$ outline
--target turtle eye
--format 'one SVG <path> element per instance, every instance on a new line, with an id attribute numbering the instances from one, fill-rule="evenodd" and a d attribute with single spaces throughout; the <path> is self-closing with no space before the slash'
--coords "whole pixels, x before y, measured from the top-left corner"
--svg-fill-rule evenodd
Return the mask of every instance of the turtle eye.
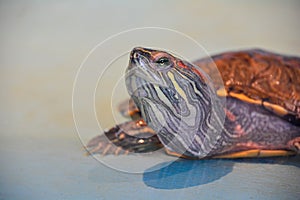
<path id="1" fill-rule="evenodd" d="M 159 58 L 156 62 L 158 64 L 160 65 L 158 66 L 167 66 L 171 63 L 170 62 L 169 58 L 165 57 L 161 57 L 163 58 Z"/>

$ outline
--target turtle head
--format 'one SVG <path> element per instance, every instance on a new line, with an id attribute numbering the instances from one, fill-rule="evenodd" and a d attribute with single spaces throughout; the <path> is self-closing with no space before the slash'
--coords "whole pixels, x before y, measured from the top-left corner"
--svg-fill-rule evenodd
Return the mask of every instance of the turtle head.
<path id="1" fill-rule="evenodd" d="M 211 125 L 214 121 L 213 112 L 213 103 L 216 95 L 210 83 L 209 77 L 198 67 L 188 62 L 178 58 L 169 53 L 162 51 L 143 48 L 134 48 L 131 53 L 129 64 L 126 75 L 126 86 L 129 93 L 140 110 L 143 118 L 151 128 L 155 130 L 164 146 L 172 151 L 189 156 L 203 157 L 208 155 L 213 147 L 217 139 L 217 134 L 212 133 Z"/>

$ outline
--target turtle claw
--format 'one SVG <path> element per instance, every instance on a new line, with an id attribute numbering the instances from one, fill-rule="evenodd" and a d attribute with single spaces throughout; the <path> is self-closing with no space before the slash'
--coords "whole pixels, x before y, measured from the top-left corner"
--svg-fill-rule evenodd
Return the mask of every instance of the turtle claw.
<path id="1" fill-rule="evenodd" d="M 87 145 L 88 155 L 95 154 L 100 154 L 104 156 L 107 155 L 126 155 L 132 153 L 142 153 L 151 152 L 162 148 L 162 145 L 159 140 L 157 136 L 151 128 L 147 126 L 147 124 L 142 120 L 137 120 L 135 121 L 129 121 L 112 128 L 108 131 L 101 135 L 95 137 L 90 140 Z"/>
<path id="2" fill-rule="evenodd" d="M 293 150 L 294 151 L 299 154 L 300 152 L 300 137 L 296 137 L 298 138 L 295 138 L 292 140 L 288 142 L 288 145 L 289 149 Z"/>
<path id="3" fill-rule="evenodd" d="M 119 154 L 122 150 L 122 148 L 121 147 L 117 147 L 117 148 L 114 153 L 114 155 L 119 155 Z"/>
<path id="4" fill-rule="evenodd" d="M 100 135 L 93 138 L 89 141 L 86 147 L 87 147 L 87 155 L 100 154 L 101 156 L 112 155 L 121 155 L 126 153 L 122 148 L 122 147 L 117 146 L 112 142 L 109 140 L 107 138 L 105 134 L 101 135 Z"/>
<path id="5" fill-rule="evenodd" d="M 89 148 L 96 147 L 94 146 L 100 145 L 101 141 L 103 140 L 103 136 L 101 135 L 99 135 L 95 137 L 90 140 L 89 141 L 86 147 Z"/>
<path id="6" fill-rule="evenodd" d="M 107 154 L 112 146 L 112 144 L 108 144 L 108 146 L 107 144 L 102 153 L 103 156 Z"/>
<path id="7" fill-rule="evenodd" d="M 91 150 L 90 153 L 92 154 L 101 150 L 101 147 L 104 145 L 101 143 L 99 143 L 96 147 Z"/>

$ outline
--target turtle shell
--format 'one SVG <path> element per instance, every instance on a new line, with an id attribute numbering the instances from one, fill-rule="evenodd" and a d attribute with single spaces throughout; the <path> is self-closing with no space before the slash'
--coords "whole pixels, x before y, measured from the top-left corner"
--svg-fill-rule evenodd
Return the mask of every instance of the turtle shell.
<path id="1" fill-rule="evenodd" d="M 250 103 L 260 104 L 269 110 L 296 125 L 300 126 L 300 57 L 285 56 L 258 49 L 249 50 L 223 53 L 218 55 L 212 56 L 212 59 L 205 58 L 193 62 L 207 72 L 214 81 L 221 80 L 216 77 L 218 72 L 222 76 L 225 91 L 218 93 L 221 94 L 231 96 Z M 215 85 L 220 85 L 220 83 L 215 83 Z M 216 65 L 217 67 L 212 67 L 212 65 Z"/>

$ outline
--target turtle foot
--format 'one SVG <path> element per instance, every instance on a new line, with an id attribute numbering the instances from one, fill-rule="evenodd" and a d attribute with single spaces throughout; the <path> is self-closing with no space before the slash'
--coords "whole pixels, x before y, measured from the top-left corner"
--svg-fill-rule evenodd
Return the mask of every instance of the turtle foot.
<path id="1" fill-rule="evenodd" d="M 87 147 L 87 151 L 86 155 L 99 154 L 103 155 L 101 156 L 110 155 L 125 155 L 129 153 L 129 151 L 127 150 L 122 149 L 121 147 L 117 146 L 110 141 L 105 134 L 101 134 L 103 135 L 99 135 L 91 139 L 88 143 L 86 147 Z"/>
<path id="2" fill-rule="evenodd" d="M 137 120 L 135 121 L 129 121 L 119 125 L 113 128 L 101 135 L 95 137 L 90 140 L 87 145 L 88 155 L 92 154 L 113 155 L 111 154 L 117 155 L 133 153 L 143 153 L 152 152 L 163 147 L 159 140 L 157 136 L 151 128 L 147 126 L 147 124 L 142 120 Z"/>
<path id="3" fill-rule="evenodd" d="M 287 143 L 289 144 L 288 145 L 289 149 L 290 149 L 296 152 L 296 153 L 300 154 L 300 137 L 296 137 L 298 138 L 295 138 Z"/>

